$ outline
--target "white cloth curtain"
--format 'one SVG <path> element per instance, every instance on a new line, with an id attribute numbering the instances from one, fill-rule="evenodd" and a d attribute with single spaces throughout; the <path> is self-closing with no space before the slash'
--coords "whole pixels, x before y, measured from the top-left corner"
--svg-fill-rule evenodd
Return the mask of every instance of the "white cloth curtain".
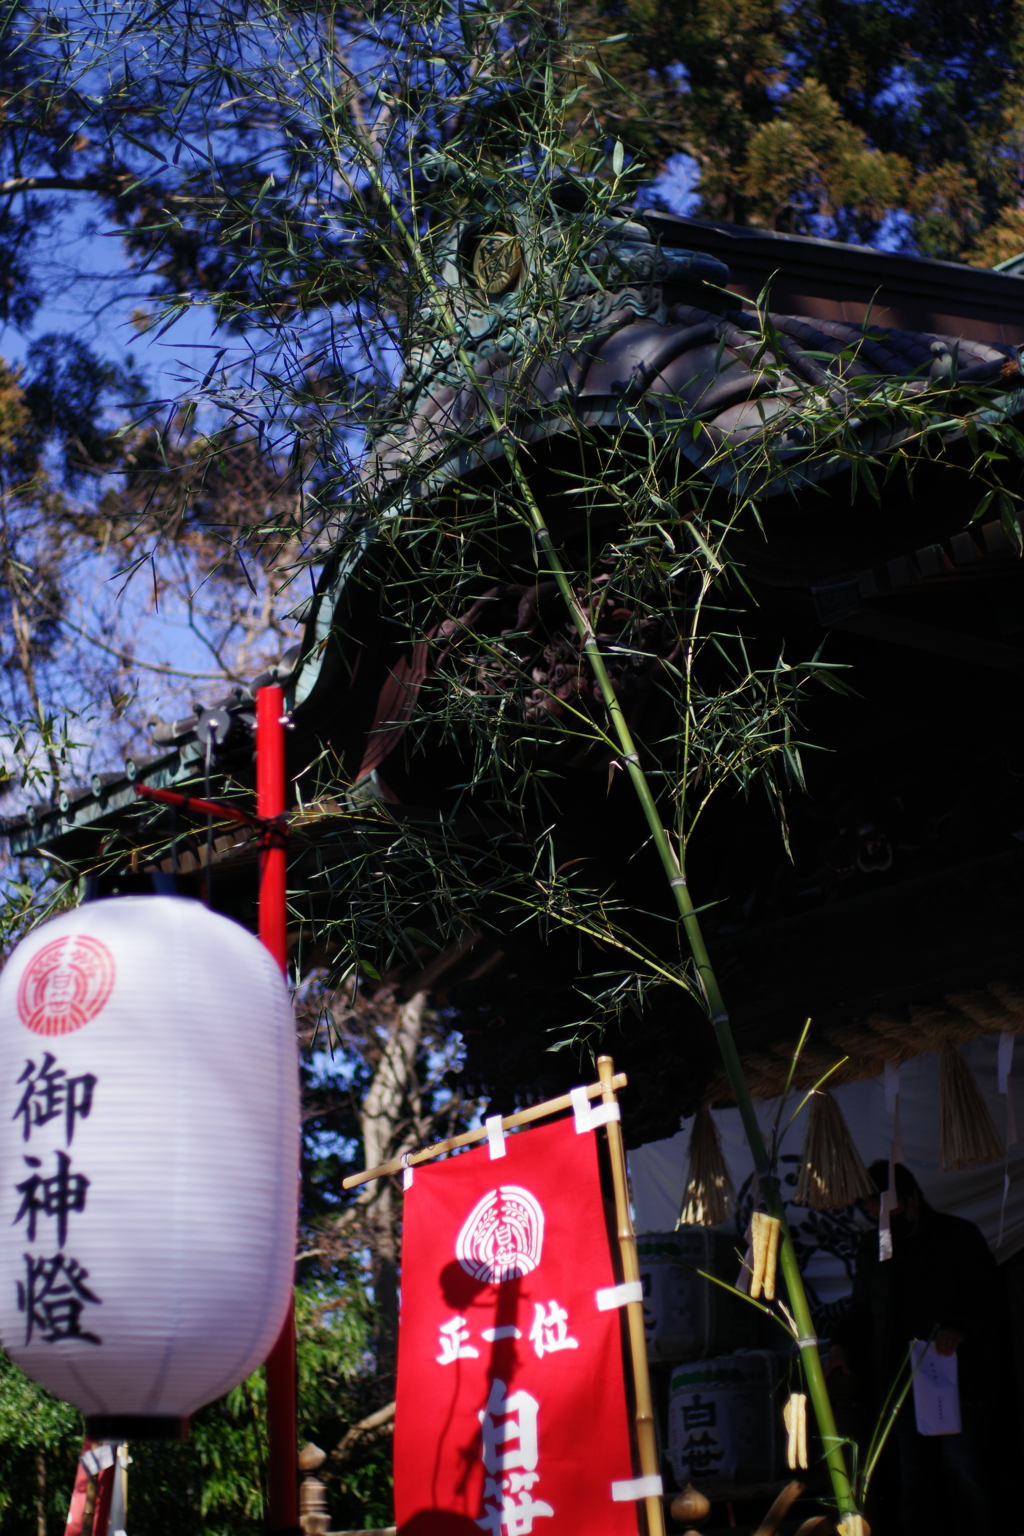
<path id="1" fill-rule="evenodd" d="M 1002 1243 L 997 1247 L 1004 1185 L 1004 1162 L 963 1172 L 942 1172 L 939 1162 L 938 1056 L 929 1052 L 905 1062 L 901 1067 L 899 1103 L 904 1159 L 933 1207 L 976 1222 L 1000 1263 L 1024 1247 L 1024 1140 L 1010 1148 L 1010 1181 Z M 677 1136 L 642 1146 L 629 1154 L 637 1233 L 671 1231 L 678 1219 L 687 1172 L 687 1148 L 693 1119 L 685 1119 Z M 821 1304 L 837 1301 L 851 1289 L 853 1248 L 862 1219 L 851 1211 L 833 1216 L 789 1205 L 788 1214 L 803 1252 L 801 1265 Z M 893 1132 L 893 1114 L 887 1110 L 882 1077 L 844 1085 L 833 1090 L 865 1165 L 888 1156 Z M 749 1212 L 752 1163 L 736 1108 L 712 1111 L 721 1133 L 724 1156 L 740 1200 L 740 1211 L 721 1228 L 738 1236 Z M 998 1034 L 976 1037 L 961 1049 L 976 1078 L 1001 1138 L 1006 1138 L 1008 1100 L 997 1091 Z M 780 1172 L 792 1196 L 809 1112 L 805 1106 L 784 1137 Z M 1024 1127 L 1024 1038 L 1017 1040 L 1010 1083 L 1018 1126 Z M 759 1120 L 767 1132 L 775 1117 L 776 1102 L 758 1103 Z M 803 1095 L 795 1093 L 781 1121 L 785 1126 Z"/>

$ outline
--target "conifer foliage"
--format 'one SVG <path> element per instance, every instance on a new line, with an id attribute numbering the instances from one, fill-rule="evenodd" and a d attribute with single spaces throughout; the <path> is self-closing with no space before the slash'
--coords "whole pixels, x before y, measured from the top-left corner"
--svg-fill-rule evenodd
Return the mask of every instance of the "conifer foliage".
<path id="1" fill-rule="evenodd" d="M 940 258 L 990 266 L 1024 250 L 1022 135 L 1024 131 L 1024 19 L 1019 6 L 1004 0 L 961 6 L 936 0 L 795 0 L 572 0 L 569 14 L 580 38 L 607 38 L 579 102 L 651 159 L 663 161 L 680 152 L 693 160 L 695 215 L 782 231 L 869 242 Z M 629 84 L 629 99 L 613 80 Z"/>

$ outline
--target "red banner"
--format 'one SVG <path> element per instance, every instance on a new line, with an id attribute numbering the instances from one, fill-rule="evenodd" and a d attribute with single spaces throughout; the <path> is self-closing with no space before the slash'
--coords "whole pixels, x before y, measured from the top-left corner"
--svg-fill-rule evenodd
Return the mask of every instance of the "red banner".
<path id="1" fill-rule="evenodd" d="M 400 1536 L 577 1536 L 585 1530 L 604 1536 L 637 1536 L 636 1494 L 623 1362 L 621 1295 L 613 1270 L 594 1131 L 571 1119 L 506 1136 L 492 1123 L 489 1146 L 413 1170 L 405 1201 L 395 1454 L 396 1517 Z"/>

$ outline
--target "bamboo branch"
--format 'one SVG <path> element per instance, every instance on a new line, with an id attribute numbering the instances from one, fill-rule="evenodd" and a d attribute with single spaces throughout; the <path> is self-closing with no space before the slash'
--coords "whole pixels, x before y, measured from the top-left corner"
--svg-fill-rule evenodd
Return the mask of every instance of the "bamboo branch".
<path id="1" fill-rule="evenodd" d="M 665 828 L 588 615 L 574 591 L 519 456 L 516 439 L 499 415 L 470 359 L 446 299 L 426 261 L 418 238 L 401 216 L 374 161 L 368 157 L 363 164 L 408 251 L 421 280 L 431 294 L 460 365 L 496 437 L 527 512 L 538 548 L 542 551 L 578 633 L 597 682 L 625 763 L 676 903 L 705 998 L 707 1010 L 737 1104 L 769 1213 L 781 1220 L 780 1262 L 798 1336 L 799 1349 L 840 1516 L 856 1514 L 856 1505 L 818 1351 L 811 1314 L 785 1214 L 777 1173 L 772 1167 L 737 1050 L 729 1018 L 688 887 L 686 875 Z"/>
<path id="2" fill-rule="evenodd" d="M 56 190 L 69 191 L 113 192 L 132 178 L 128 173 L 118 173 L 107 175 L 100 173 L 90 173 L 77 178 L 60 175 L 11 177 L 0 183 L 0 194 L 7 195 L 26 192 Z"/>

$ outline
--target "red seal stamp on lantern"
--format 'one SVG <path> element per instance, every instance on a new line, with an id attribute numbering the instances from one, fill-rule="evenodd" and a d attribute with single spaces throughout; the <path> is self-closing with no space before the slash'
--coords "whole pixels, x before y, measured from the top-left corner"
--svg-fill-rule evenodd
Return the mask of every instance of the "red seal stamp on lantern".
<path id="1" fill-rule="evenodd" d="M 77 1031 L 98 1014 L 109 998 L 116 974 L 113 956 L 107 946 L 95 938 L 83 935 L 70 935 L 43 946 L 26 968 L 19 985 L 17 1003 L 20 1018 L 28 1029 L 41 1036 L 61 1036 Z"/>
<path id="2" fill-rule="evenodd" d="M 498 1284 L 530 1274 L 540 1262 L 544 1230 L 544 1216 L 541 1206 L 530 1192 L 520 1186 L 504 1185 L 489 1192 L 476 1205 L 460 1231 L 456 1246 L 456 1255 L 462 1268 L 475 1279 L 488 1284 Z"/>

